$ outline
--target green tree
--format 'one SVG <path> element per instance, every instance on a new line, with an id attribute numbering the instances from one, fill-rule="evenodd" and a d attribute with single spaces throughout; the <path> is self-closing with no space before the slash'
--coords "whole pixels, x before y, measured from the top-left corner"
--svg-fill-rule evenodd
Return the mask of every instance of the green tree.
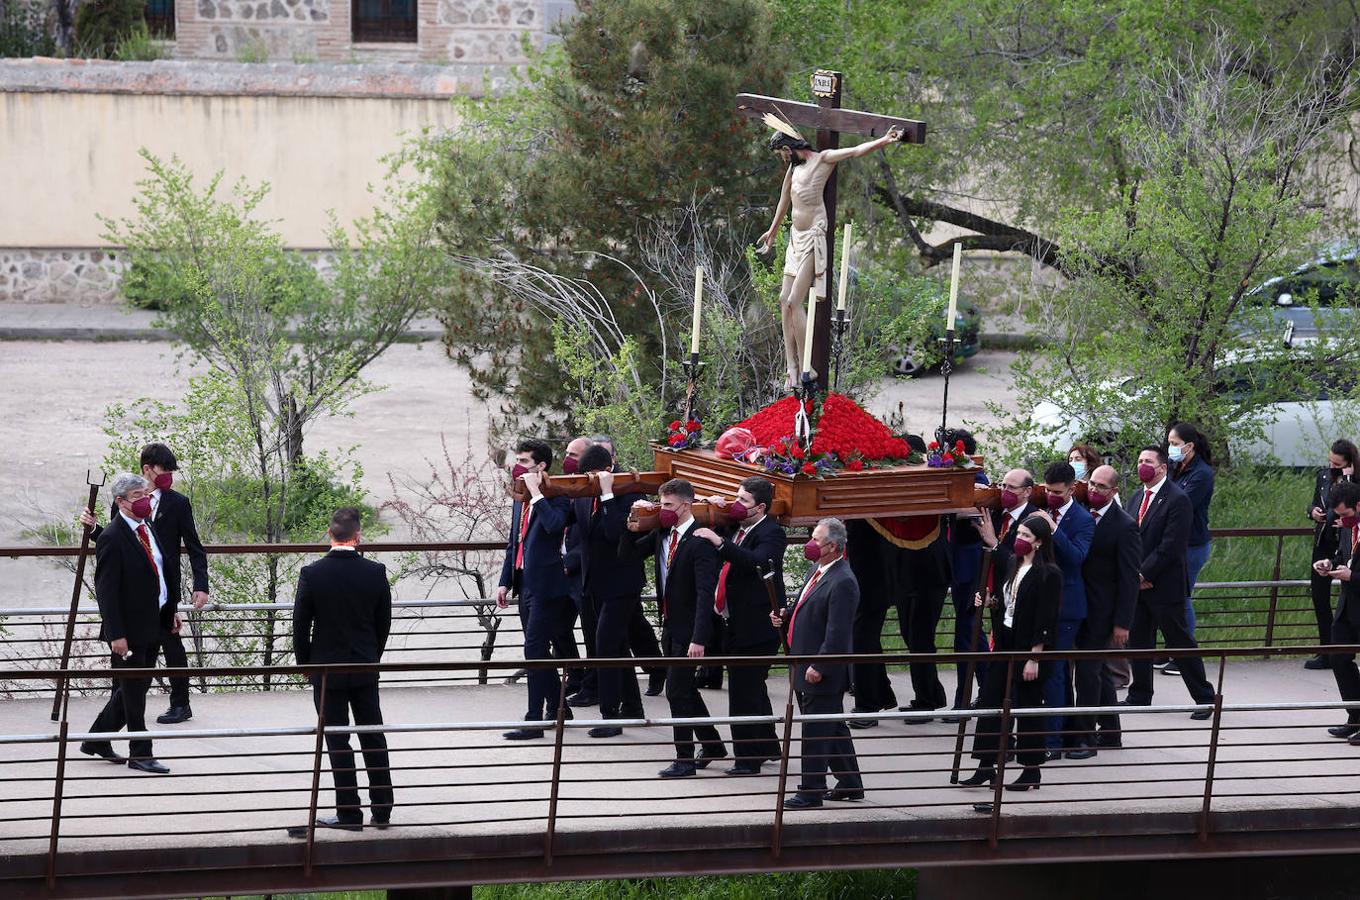
<path id="1" fill-rule="evenodd" d="M 642 237 L 657 227 L 680 234 L 683 247 L 694 246 L 699 229 L 705 243 L 739 259 L 742 247 L 764 224 L 750 207 L 766 203 L 777 179 L 774 161 L 763 149 L 762 133 L 734 115 L 733 98 L 741 90 L 769 91 L 782 81 L 782 65 L 770 42 L 767 11 L 757 0 L 603 0 L 585 5 L 565 28 L 561 47 L 550 51 L 500 97 L 461 104 L 462 123 L 449 134 L 428 136 L 415 154 L 417 167 L 430 174 L 442 215 L 441 233 L 450 251 L 464 260 L 511 260 L 565 279 L 589 281 L 606 299 L 623 334 L 632 336 L 645 383 L 660 384 L 665 361 L 652 300 L 662 284 L 645 263 Z M 443 312 L 450 355 L 471 371 L 478 393 L 510 395 L 515 410 L 561 423 L 571 419 L 571 404 L 551 318 L 536 314 L 481 266 L 459 284 Z M 683 297 L 661 295 L 661 313 L 677 334 L 686 330 Z"/>

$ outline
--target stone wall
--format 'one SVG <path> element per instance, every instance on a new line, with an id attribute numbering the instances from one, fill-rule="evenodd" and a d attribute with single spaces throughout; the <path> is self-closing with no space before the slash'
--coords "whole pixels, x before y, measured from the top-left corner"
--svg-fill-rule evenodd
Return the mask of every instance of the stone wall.
<path id="1" fill-rule="evenodd" d="M 106 304 L 119 302 L 118 281 L 123 267 L 115 252 L 98 249 L 52 248 L 0 248 L 0 302 Z"/>

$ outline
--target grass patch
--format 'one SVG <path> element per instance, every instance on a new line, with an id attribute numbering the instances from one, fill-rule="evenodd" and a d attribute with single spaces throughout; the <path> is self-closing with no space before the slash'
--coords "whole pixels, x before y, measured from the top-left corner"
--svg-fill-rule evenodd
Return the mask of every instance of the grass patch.
<path id="1" fill-rule="evenodd" d="M 790 900 L 908 900 L 915 896 L 916 874 L 914 870 L 866 870 L 853 872 L 824 872 L 612 881 L 591 881 L 512 885 L 480 886 L 474 889 L 474 900 L 762 900 L 772 897 Z"/>

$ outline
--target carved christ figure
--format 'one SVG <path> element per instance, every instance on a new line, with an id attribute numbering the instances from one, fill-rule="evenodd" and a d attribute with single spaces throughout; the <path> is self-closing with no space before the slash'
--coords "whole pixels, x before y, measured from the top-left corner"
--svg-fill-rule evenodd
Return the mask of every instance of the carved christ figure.
<path id="1" fill-rule="evenodd" d="M 777 130 L 769 142 L 770 149 L 788 164 L 772 225 L 757 241 L 761 252 L 769 253 L 785 216 L 791 212 L 791 230 L 784 261 L 780 305 L 787 369 L 786 387 L 793 388 L 801 381 L 801 363 L 807 330 L 805 306 L 810 286 L 815 286 L 819 298 L 826 298 L 828 220 L 823 191 L 837 164 L 843 160 L 864 156 L 901 139 L 902 129 L 894 128 L 881 137 L 850 148 L 821 151 L 814 151 L 793 126 L 768 113 L 764 120 Z"/>

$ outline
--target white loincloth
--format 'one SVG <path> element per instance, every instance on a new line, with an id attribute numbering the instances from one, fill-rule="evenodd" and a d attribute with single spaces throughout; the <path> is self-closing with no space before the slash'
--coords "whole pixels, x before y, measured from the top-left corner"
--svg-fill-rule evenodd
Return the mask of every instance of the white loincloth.
<path id="1" fill-rule="evenodd" d="M 818 217 L 810 229 L 802 230 L 791 226 L 789 242 L 786 252 L 783 274 L 797 278 L 807 260 L 811 255 L 814 269 L 813 285 L 820 299 L 826 297 L 827 243 L 828 224 L 825 218 Z M 798 298 L 790 298 L 790 302 L 806 303 L 806 297 Z"/>

